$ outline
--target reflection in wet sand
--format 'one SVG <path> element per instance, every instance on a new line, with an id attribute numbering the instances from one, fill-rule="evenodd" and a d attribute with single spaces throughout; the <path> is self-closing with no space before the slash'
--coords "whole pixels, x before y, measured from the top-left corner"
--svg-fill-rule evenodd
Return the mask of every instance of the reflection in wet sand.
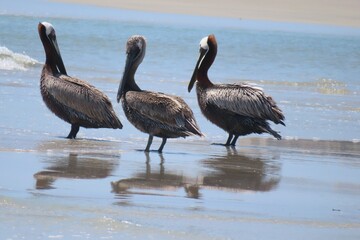
<path id="1" fill-rule="evenodd" d="M 150 162 L 151 161 L 149 153 L 145 152 L 146 162 L 145 172 L 141 173 L 136 173 L 134 178 L 122 179 L 115 182 L 111 182 L 112 190 L 116 193 L 123 196 L 127 194 L 134 193 L 129 190 L 134 189 L 145 189 L 168 190 L 175 190 L 184 187 L 188 193 L 188 197 L 198 198 L 198 195 L 192 193 L 194 192 L 198 192 L 198 190 L 188 190 L 196 188 L 196 184 L 194 185 L 188 184 L 185 176 L 173 173 L 170 172 L 166 173 L 164 164 L 165 160 L 163 155 L 159 153 L 160 161 L 160 168 L 158 172 L 152 172 Z"/>
<path id="2" fill-rule="evenodd" d="M 44 160 L 50 165 L 45 170 L 35 173 L 34 176 L 36 180 L 36 189 L 49 189 L 53 188 L 53 184 L 56 179 L 61 178 L 86 179 L 106 178 L 115 170 L 118 165 L 118 157 L 111 157 L 104 155 L 103 156 L 99 155 L 96 156 L 83 154 L 81 155 L 71 153 L 67 156 L 49 156 Z"/>
<path id="3" fill-rule="evenodd" d="M 226 154 L 205 159 L 201 161 L 205 168 L 208 169 L 205 173 L 198 173 L 197 177 L 191 176 L 181 175 L 174 173 L 177 169 L 165 171 L 164 157 L 160 153 L 161 162 L 159 172 L 152 172 L 151 170 L 149 154 L 146 154 L 146 167 L 144 173 L 136 173 L 134 177 L 119 180 L 115 182 L 111 182 L 112 190 L 119 196 L 123 197 L 128 194 L 149 194 L 142 191 L 145 190 L 176 190 L 183 188 L 188 198 L 201 198 L 201 189 L 216 189 L 224 191 L 233 191 L 237 192 L 246 191 L 269 191 L 275 188 L 280 181 L 280 172 L 281 166 L 279 162 L 274 158 L 269 161 L 256 157 L 247 156 L 243 154 L 239 154 L 235 149 L 229 148 Z M 135 192 L 140 189 L 142 192 Z"/>
<path id="4" fill-rule="evenodd" d="M 230 191 L 241 191 L 245 190 L 254 191 L 269 191 L 275 188 L 280 181 L 281 176 L 280 175 L 281 165 L 275 158 L 270 161 L 256 157 L 248 156 L 237 152 L 235 148 L 227 148 L 227 155 L 214 157 L 203 160 L 204 165 L 212 170 L 215 170 L 204 176 L 203 181 L 203 186 L 209 188 L 213 188 Z"/>

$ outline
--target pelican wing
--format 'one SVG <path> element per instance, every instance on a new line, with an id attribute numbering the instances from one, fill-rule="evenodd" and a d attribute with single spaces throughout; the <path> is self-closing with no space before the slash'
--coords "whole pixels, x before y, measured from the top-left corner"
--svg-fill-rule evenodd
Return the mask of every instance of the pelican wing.
<path id="1" fill-rule="evenodd" d="M 107 96 L 93 86 L 82 80 L 64 75 L 60 75 L 58 76 L 48 76 L 47 87 L 49 94 L 57 101 L 68 108 L 78 118 L 98 123 L 100 126 L 104 126 L 116 128 L 122 127 L 122 126 L 113 109 L 110 101 Z"/>
<path id="2" fill-rule="evenodd" d="M 134 110 L 138 112 L 145 117 L 162 124 L 166 127 L 182 129 L 182 130 L 193 134 L 202 135 L 194 119 L 192 111 L 184 101 L 184 100 L 179 97 L 165 94 L 145 91 L 140 92 L 136 91 L 130 91 L 126 93 L 126 100 L 129 107 Z"/>
<path id="3" fill-rule="evenodd" d="M 266 96 L 262 89 L 258 87 L 253 86 L 246 84 L 225 84 L 223 85 L 215 85 L 216 87 L 208 89 L 206 93 L 207 95 L 206 99 L 208 104 L 212 104 L 216 106 L 221 109 L 227 110 L 236 114 L 250 117 L 270 120 L 274 122 L 283 124 L 284 116 L 281 110 L 277 106 L 274 100 L 270 96 Z"/>

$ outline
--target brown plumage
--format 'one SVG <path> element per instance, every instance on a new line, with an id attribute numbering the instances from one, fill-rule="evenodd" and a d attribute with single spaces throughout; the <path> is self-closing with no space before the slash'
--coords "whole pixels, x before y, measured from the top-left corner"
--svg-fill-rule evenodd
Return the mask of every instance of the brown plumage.
<path id="1" fill-rule="evenodd" d="M 201 40 L 200 45 L 200 55 L 198 60 L 192 77 L 189 84 L 188 91 L 190 92 L 195 82 L 199 106 L 204 116 L 213 123 L 228 132 L 229 136 L 225 146 L 235 146 L 237 140 L 239 136 L 255 133 L 269 133 L 279 140 L 281 137 L 278 133 L 271 129 L 267 120 L 273 121 L 275 123 L 285 125 L 283 121 L 285 118 L 282 112 L 271 97 L 266 95 L 261 88 L 242 83 L 240 84 L 213 84 L 208 77 L 208 71 L 212 64 L 217 54 L 217 43 L 214 35 L 210 35 Z"/>
<path id="2" fill-rule="evenodd" d="M 40 88 L 43 100 L 49 109 L 57 116 L 63 120 L 71 124 L 71 130 L 67 138 L 75 138 L 80 127 L 91 128 L 106 128 L 121 129 L 122 125 L 120 121 L 117 117 L 109 99 L 105 94 L 98 90 L 93 86 L 82 80 L 68 76 L 60 54 L 56 39 L 55 31 L 52 25 L 46 22 L 38 23 L 38 30 L 40 38 L 43 44 L 46 55 L 46 61 L 41 74 L 40 84 Z"/>
<path id="3" fill-rule="evenodd" d="M 175 96 L 166 94 L 141 90 L 135 81 L 134 76 L 137 69 L 145 56 L 146 46 L 145 38 L 136 34 L 128 39 L 126 49 L 127 58 L 122 80 L 119 87 L 117 98 L 118 103 L 121 99 L 124 112 L 129 121 L 139 130 L 149 134 L 148 142 L 145 151 L 149 151 L 152 142 L 153 136 L 160 137 L 163 139 L 162 143 L 158 151 L 161 152 L 166 142 L 167 138 L 175 138 L 196 135 L 202 136 L 193 115 L 192 111 L 182 98 Z"/>

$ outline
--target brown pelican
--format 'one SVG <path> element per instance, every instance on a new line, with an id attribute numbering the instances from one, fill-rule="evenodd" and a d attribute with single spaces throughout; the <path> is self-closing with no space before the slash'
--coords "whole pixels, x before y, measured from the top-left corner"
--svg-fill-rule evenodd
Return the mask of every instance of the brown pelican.
<path id="1" fill-rule="evenodd" d="M 93 86 L 82 80 L 68 76 L 62 60 L 56 39 L 55 31 L 52 25 L 46 22 L 38 23 L 38 30 L 40 38 L 43 44 L 46 55 L 46 61 L 41 74 L 40 87 L 43 100 L 49 109 L 57 116 L 63 120 L 71 124 L 71 130 L 67 138 L 74 139 L 80 127 L 91 128 L 108 128 L 121 129 L 122 125 L 120 121 L 117 117 L 110 101 L 107 96 Z"/>
<path id="2" fill-rule="evenodd" d="M 200 40 L 200 55 L 195 67 L 193 74 L 188 87 L 189 93 L 196 81 L 196 87 L 198 102 L 203 115 L 214 124 L 228 132 L 229 136 L 224 146 L 235 146 L 237 140 L 239 136 L 255 133 L 259 134 L 264 133 L 269 133 L 278 139 L 282 139 L 278 133 L 271 129 L 267 120 L 271 120 L 275 123 L 284 125 L 284 116 L 282 112 L 271 97 L 266 95 L 260 88 L 243 83 L 239 84 L 213 84 L 208 77 L 208 71 L 212 64 L 217 54 L 217 43 L 214 35 L 210 35 Z"/>
<path id="3" fill-rule="evenodd" d="M 139 130 L 149 134 L 148 142 L 145 151 L 148 152 L 154 136 L 162 138 L 162 143 L 157 152 L 161 152 L 166 142 L 167 138 L 175 138 L 196 135 L 202 136 L 198 126 L 194 118 L 192 111 L 182 98 L 166 94 L 141 90 L 135 81 L 134 76 L 137 69 L 144 57 L 146 48 L 146 42 L 144 37 L 136 35 L 129 38 L 126 45 L 126 51 L 127 57 L 123 76 L 119 86 L 117 97 L 117 102 L 121 99 L 124 112 L 129 121 Z"/>

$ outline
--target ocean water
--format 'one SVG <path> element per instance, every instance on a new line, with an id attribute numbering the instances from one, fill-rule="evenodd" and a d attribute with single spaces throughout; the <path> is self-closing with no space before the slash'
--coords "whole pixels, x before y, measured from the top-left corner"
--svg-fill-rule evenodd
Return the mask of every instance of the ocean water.
<path id="1" fill-rule="evenodd" d="M 284 23 L 149 13 L 78 5 L 70 5 L 37 0 L 25 5 L 19 0 L 1 2 L 0 20 L 0 239 L 70 239 L 74 238 L 131 239 L 238 239 L 240 235 L 248 239 L 309 239 L 358 239 L 360 225 L 359 186 L 360 128 L 360 29 L 352 28 Z M 210 143 L 226 141 L 227 134 L 206 120 L 198 108 L 195 92 L 187 93 L 187 86 L 198 57 L 199 41 L 212 32 L 218 40 L 218 55 L 208 75 L 214 83 L 250 82 L 258 85 L 273 97 L 285 114 L 287 127 L 272 125 L 273 129 L 280 131 L 285 140 L 277 141 L 266 135 L 252 135 L 238 139 L 238 149 L 226 149 Z M 125 62 L 125 42 L 133 34 L 143 34 L 147 40 L 147 53 L 137 72 L 136 81 L 142 89 L 165 92 L 183 97 L 193 110 L 205 138 L 169 139 L 163 154 L 151 152 L 148 156 L 141 151 L 146 145 L 147 135 L 136 130 L 126 119 L 116 97 Z M 45 20 L 53 24 L 62 56 L 69 75 L 86 80 L 108 95 L 124 126 L 123 130 L 101 129 L 80 129 L 77 140 L 64 139 L 70 130 L 70 126 L 52 114 L 43 103 L 39 88 L 40 73 L 46 56 L 37 31 L 37 23 Z M 155 138 L 152 148 L 156 149 L 161 141 Z"/>
<path id="2" fill-rule="evenodd" d="M 216 21 L 211 19 L 207 23 L 192 24 L 178 16 L 177 23 L 175 16 L 169 23 L 162 19 L 152 20 L 151 16 L 145 16 L 143 21 L 131 15 L 130 21 L 110 15 L 107 19 L 103 16 L 107 9 L 103 9 L 95 16 L 77 18 L 73 16 L 60 17 L 15 15 L 7 14 L 1 16 L 0 62 L 1 74 L 1 84 L 11 85 L 16 84 L 29 88 L 26 92 L 38 95 L 39 75 L 45 56 L 37 31 L 37 22 L 42 21 L 51 22 L 55 27 L 63 59 L 70 75 L 85 79 L 107 93 L 122 117 L 121 109 L 114 100 L 125 62 L 125 42 L 133 34 L 143 34 L 148 40 L 146 56 L 137 73 L 137 81 L 143 89 L 161 91 L 182 96 L 191 106 L 205 134 L 209 137 L 226 137 L 223 131 L 207 122 L 200 114 L 197 106 L 195 92 L 187 93 L 187 86 L 198 56 L 199 40 L 209 34 L 214 32 L 218 41 L 218 55 L 209 73 L 210 79 L 216 83 L 234 83 L 244 81 L 257 84 L 275 99 L 285 114 L 287 127 L 273 126 L 287 138 L 358 141 L 360 129 L 360 112 L 359 105 L 360 84 L 358 80 L 360 73 L 360 30 L 345 31 L 341 28 L 319 28 L 317 32 L 305 29 L 292 32 L 292 28 L 280 30 L 270 24 L 265 25 L 262 29 L 250 29 L 251 25 L 239 21 L 237 25 L 229 20 L 211 24 Z M 2 98 L 2 106 L 7 105 L 11 98 Z M 47 109 L 40 107 L 42 112 L 47 113 Z"/>

